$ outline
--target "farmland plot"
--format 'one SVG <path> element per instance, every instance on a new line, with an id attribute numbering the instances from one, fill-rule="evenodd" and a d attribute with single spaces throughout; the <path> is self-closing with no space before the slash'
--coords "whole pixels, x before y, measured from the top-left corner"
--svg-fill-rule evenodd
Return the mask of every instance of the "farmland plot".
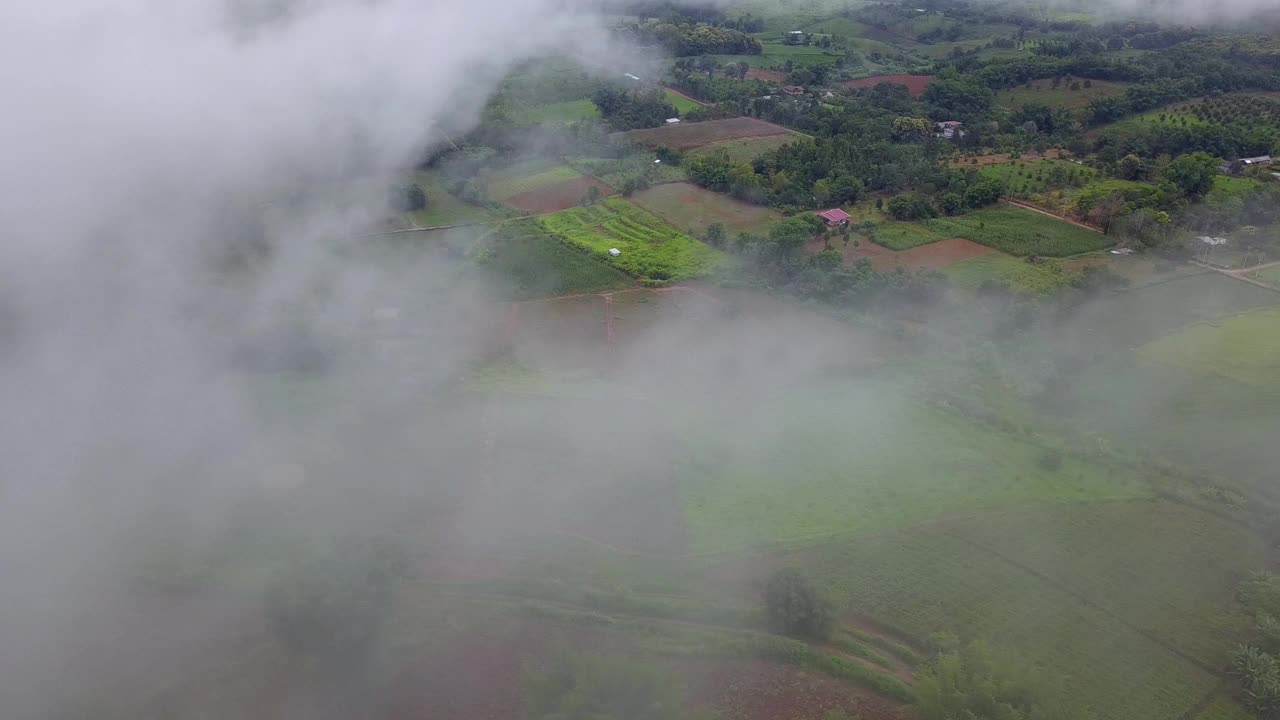
<path id="1" fill-rule="evenodd" d="M 656 147 L 662 145 L 682 149 L 696 148 L 707 144 L 729 140 L 780 135 L 795 135 L 784 127 L 753 118 L 740 117 L 730 119 L 688 123 L 657 128 L 628 131 L 625 136 L 635 143 L 649 147 Z"/>
<path id="2" fill-rule="evenodd" d="M 570 242 L 587 249 L 616 267 L 636 277 L 658 280 L 677 280 L 705 275 L 722 258 L 721 253 L 677 230 L 648 212 L 622 199 L 612 198 L 600 203 L 538 218 L 544 229 Z M 621 253 L 615 257 L 608 252 L 616 247 Z"/>
<path id="3" fill-rule="evenodd" d="M 766 207 L 754 205 L 687 183 L 670 183 L 651 187 L 632 196 L 631 201 L 643 208 L 690 232 L 701 234 L 712 223 L 722 223 L 731 231 L 747 231 L 760 234 L 765 233 L 771 225 L 783 219 L 781 213 Z"/>
<path id="4" fill-rule="evenodd" d="M 1060 257 L 1093 251 L 1113 245 L 1112 240 L 1105 235 L 1033 211 L 1013 207 L 986 209 L 955 217 L 926 220 L 922 224 L 945 237 L 962 237 L 1016 256 L 1038 255 Z"/>

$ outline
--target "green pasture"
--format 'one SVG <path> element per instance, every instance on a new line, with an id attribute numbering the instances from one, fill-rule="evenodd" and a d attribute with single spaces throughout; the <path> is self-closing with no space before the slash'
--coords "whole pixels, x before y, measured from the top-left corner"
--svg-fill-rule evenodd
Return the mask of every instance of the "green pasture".
<path id="1" fill-rule="evenodd" d="M 424 192 L 426 199 L 426 207 L 422 210 L 408 213 L 417 227 L 430 227 L 450 225 L 475 224 L 499 220 L 507 216 L 506 212 L 469 204 L 448 192 L 444 179 L 434 172 L 421 172 L 414 175 L 413 180 Z"/>
<path id="2" fill-rule="evenodd" d="M 493 174 L 488 180 L 488 195 L 497 200 L 504 200 L 513 196 L 579 178 L 581 173 L 566 165 L 557 165 L 549 167 L 543 164 L 519 165 L 508 168 Z"/>
<path id="3" fill-rule="evenodd" d="M 702 107 L 702 105 L 680 94 L 669 89 L 664 89 L 664 94 L 666 99 L 678 112 L 682 116 L 687 113 Z"/>
<path id="4" fill-rule="evenodd" d="M 505 224 L 484 241 L 472 254 L 484 271 L 495 277 L 494 285 L 514 300 L 592 292 L 629 286 L 634 283 L 627 275 L 595 255 L 549 234 L 532 217 Z"/>
<path id="5" fill-rule="evenodd" d="M 1041 466 L 1042 449 L 1022 439 L 935 410 L 903 396 L 898 388 L 832 381 L 828 387 L 796 389 L 785 394 L 757 398 L 752 411 L 739 417 L 715 417 L 693 422 L 687 432 L 688 456 L 679 463 L 681 493 L 692 551 L 712 552 L 770 544 L 801 544 L 901 527 L 949 513 L 968 512 L 1031 500 L 1090 501 L 1148 496 L 1152 490 L 1134 473 L 1106 468 L 1084 458 L 1069 457 L 1052 470 Z M 737 423 L 751 424 L 754 418 L 766 418 L 770 428 L 767 442 L 742 447 L 733 443 Z"/>
<path id="6" fill-rule="evenodd" d="M 1241 622 L 1232 600 L 1234 574 L 1247 572 L 1265 557 L 1265 544 L 1235 525 L 1202 512 L 1167 502 L 1140 501 L 1111 503 L 1053 503 L 1003 511 L 962 514 L 934 524 L 819 547 L 792 556 L 817 577 L 829 578 L 833 593 L 847 603 L 846 611 L 866 616 L 921 639 L 944 629 L 1017 650 L 1038 666 L 1057 673 L 1074 696 L 1087 699 L 1095 717 L 1105 720 L 1164 720 L 1181 716 L 1219 686 L 1216 664 Z"/>
<path id="7" fill-rule="evenodd" d="M 721 193 L 714 192 L 689 183 L 668 183 L 655 186 L 637 193 L 630 198 L 631 202 L 666 220 L 677 227 L 696 234 L 702 234 L 711 223 L 722 223 L 731 235 L 741 231 L 765 234 L 772 225 L 782 220 L 784 215 L 771 208 L 750 204 Z"/>
<path id="8" fill-rule="evenodd" d="M 1050 261 L 1035 264 L 1029 263 L 1024 259 L 1013 257 L 1000 252 L 964 260 L 946 267 L 943 271 L 957 286 L 968 289 L 977 289 L 990 281 L 1019 293 L 1031 295 L 1048 295 L 1070 283 L 1075 274 L 1066 272 Z"/>
<path id="9" fill-rule="evenodd" d="M 953 236 L 941 233 L 920 222 L 897 222 L 891 221 L 877 224 L 870 230 L 871 237 L 878 244 L 891 249 L 900 251 L 946 239 Z"/>
<path id="10" fill-rule="evenodd" d="M 1137 350 L 1140 356 L 1149 361 L 1200 372 L 1217 374 L 1230 379 L 1253 385 L 1280 385 L 1280 309 L 1265 309 L 1242 314 L 1220 320 L 1202 322 L 1144 345 Z"/>

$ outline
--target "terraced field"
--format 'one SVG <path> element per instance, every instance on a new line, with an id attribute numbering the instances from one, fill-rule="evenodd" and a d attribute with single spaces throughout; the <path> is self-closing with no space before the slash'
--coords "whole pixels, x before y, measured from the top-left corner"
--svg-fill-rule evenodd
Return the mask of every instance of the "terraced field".
<path id="1" fill-rule="evenodd" d="M 720 261 L 722 253 L 679 231 L 650 213 L 621 198 L 610 198 L 601 203 L 540 217 L 538 221 L 545 230 L 591 252 L 614 266 L 635 277 L 666 281 L 690 278 L 706 274 Z M 609 251 L 616 248 L 621 253 L 613 257 Z"/>

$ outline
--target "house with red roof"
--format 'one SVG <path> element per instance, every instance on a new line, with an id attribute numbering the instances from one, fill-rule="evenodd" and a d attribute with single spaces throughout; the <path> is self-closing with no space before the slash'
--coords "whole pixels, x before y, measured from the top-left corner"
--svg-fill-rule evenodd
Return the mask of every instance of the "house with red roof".
<path id="1" fill-rule="evenodd" d="M 823 211 L 818 213 L 818 216 L 824 220 L 829 227 L 833 227 L 847 225 L 850 218 L 850 215 L 841 209 L 836 208 Z"/>

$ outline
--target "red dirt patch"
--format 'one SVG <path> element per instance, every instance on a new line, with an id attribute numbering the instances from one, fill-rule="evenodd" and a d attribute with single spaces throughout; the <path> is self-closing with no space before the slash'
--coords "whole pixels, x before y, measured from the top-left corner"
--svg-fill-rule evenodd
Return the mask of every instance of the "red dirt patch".
<path id="1" fill-rule="evenodd" d="M 891 83 L 905 85 L 912 96 L 919 97 L 931 81 L 932 76 L 924 75 L 881 75 L 845 82 L 845 86 L 852 89 L 872 88 L 881 83 Z"/>
<path id="2" fill-rule="evenodd" d="M 559 212 L 579 205 L 591 187 L 596 187 L 600 192 L 602 197 L 614 194 L 614 189 L 594 178 L 584 176 L 574 179 L 512 196 L 503 201 L 508 205 L 519 210 L 537 213 Z"/>
<path id="3" fill-rule="evenodd" d="M 992 248 L 978 244 L 966 239 L 958 238 L 951 238 L 902 251 L 874 257 L 872 262 L 879 270 L 890 270 L 895 268 L 936 270 L 944 268 L 957 262 L 995 252 Z"/>
<path id="4" fill-rule="evenodd" d="M 691 123 L 682 123 L 678 125 L 629 131 L 622 134 L 633 142 L 649 147 L 656 147 L 662 145 L 682 149 L 690 149 L 716 142 L 753 137 L 763 137 L 793 133 L 786 128 L 754 118 L 740 117 L 728 119 Z"/>
<path id="5" fill-rule="evenodd" d="M 994 252 L 991 248 L 960 238 L 952 238 L 902 251 L 894 251 L 862 238 L 856 247 L 852 242 L 846 247 L 841 239 L 832 239 L 831 246 L 841 251 L 846 267 L 863 258 L 869 258 L 876 270 L 889 271 L 899 267 L 909 270 L 938 270 L 960 261 Z M 823 240 L 816 240 L 809 243 L 807 250 L 812 254 L 822 251 L 825 246 Z"/>
<path id="6" fill-rule="evenodd" d="M 901 718 L 901 707 L 889 701 L 815 673 L 792 667 L 755 660 L 725 660 L 712 663 L 692 663 L 684 672 L 689 679 L 693 704 L 713 708 L 719 717 L 729 720 L 822 720 L 835 711 L 864 720 L 887 720 Z"/>
<path id="7" fill-rule="evenodd" d="M 751 68 L 747 73 L 746 78 L 756 80 L 774 83 L 781 83 L 785 81 L 786 73 L 782 71 L 756 68 Z"/>

